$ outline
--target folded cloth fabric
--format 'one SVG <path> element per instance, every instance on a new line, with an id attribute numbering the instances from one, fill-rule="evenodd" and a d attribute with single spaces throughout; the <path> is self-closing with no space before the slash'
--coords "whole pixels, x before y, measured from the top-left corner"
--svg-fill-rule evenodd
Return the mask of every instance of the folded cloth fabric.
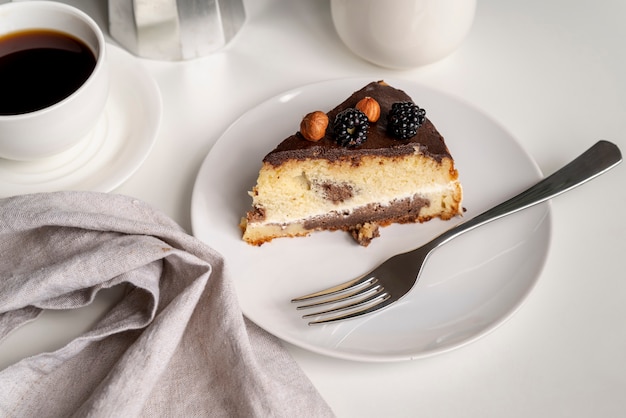
<path id="1" fill-rule="evenodd" d="M 149 416 L 180 417 L 184 416 L 269 417 L 332 416 L 332 412 L 294 361 L 275 338 L 243 318 L 231 283 L 223 278 L 223 259 L 218 253 L 186 233 L 172 220 L 139 200 L 119 195 L 87 192 L 55 192 L 0 199 L 0 340 L 12 330 L 33 319 L 45 309 L 70 309 L 88 305 L 99 290 L 125 285 L 127 290 L 94 327 L 59 350 L 26 358 L 0 371 L 0 416 L 31 417 L 105 416 L 116 417 Z"/>

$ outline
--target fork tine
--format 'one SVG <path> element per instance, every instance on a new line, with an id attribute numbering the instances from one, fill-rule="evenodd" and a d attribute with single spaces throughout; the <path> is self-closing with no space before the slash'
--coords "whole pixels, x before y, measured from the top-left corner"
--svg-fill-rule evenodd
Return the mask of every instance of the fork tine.
<path id="1" fill-rule="evenodd" d="M 370 295 L 366 297 L 353 302 L 332 308 L 325 310 L 303 315 L 302 318 L 309 318 L 332 313 L 341 312 L 356 308 L 376 302 L 377 300 L 384 299 L 390 297 L 390 293 L 386 292 L 384 288 L 378 287 L 375 292 Z"/>
<path id="2" fill-rule="evenodd" d="M 351 280 L 341 284 L 316 292 L 298 297 L 292 299 L 291 302 L 295 303 L 324 296 L 331 295 L 346 291 L 354 287 L 362 286 L 366 285 L 375 278 L 371 276 L 366 275 L 359 278 Z"/>
<path id="3" fill-rule="evenodd" d="M 327 318 L 324 318 L 313 321 L 308 322 L 308 325 L 317 325 L 326 324 L 338 321 L 340 321 L 357 317 L 374 312 L 387 306 L 394 302 L 389 294 L 386 294 L 384 298 L 375 301 L 375 303 L 370 304 L 363 306 L 359 309 L 352 310 L 352 311 Z"/>
<path id="4" fill-rule="evenodd" d="M 304 305 L 297 306 L 296 310 L 299 310 L 322 306 L 342 301 L 348 301 L 371 294 L 381 288 L 381 286 L 375 278 L 372 279 L 365 282 L 361 285 L 355 286 L 346 290 L 331 294 L 328 298 L 315 302 Z"/>

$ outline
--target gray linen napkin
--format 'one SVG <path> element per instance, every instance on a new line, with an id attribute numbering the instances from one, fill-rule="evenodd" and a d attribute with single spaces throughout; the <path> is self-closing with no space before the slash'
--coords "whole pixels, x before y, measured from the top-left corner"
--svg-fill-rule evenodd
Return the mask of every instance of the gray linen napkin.
<path id="1" fill-rule="evenodd" d="M 332 412 L 293 360 L 276 339 L 243 318 L 232 286 L 222 275 L 223 262 L 219 254 L 185 232 L 170 219 L 138 200 L 119 195 L 84 192 L 56 192 L 0 199 L 0 340 L 20 325 L 35 318 L 44 309 L 72 309 L 89 304 L 99 290 L 126 283 L 129 289 L 118 303 L 90 330 L 55 352 L 39 354 L 25 359 L 0 371 L 0 415 L 21 417 L 94 416 L 126 417 L 137 416 L 182 416 L 267 417 L 332 416 Z"/>

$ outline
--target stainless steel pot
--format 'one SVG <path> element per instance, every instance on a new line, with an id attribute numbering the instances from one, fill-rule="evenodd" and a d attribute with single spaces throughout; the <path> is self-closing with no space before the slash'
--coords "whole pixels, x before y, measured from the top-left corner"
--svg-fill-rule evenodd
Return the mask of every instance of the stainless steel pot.
<path id="1" fill-rule="evenodd" d="M 143 57 L 162 60 L 186 60 L 208 55 L 228 44 L 240 30 L 245 21 L 245 12 L 243 0 L 108 0 L 109 18 L 109 30 L 112 37 L 133 54 Z"/>

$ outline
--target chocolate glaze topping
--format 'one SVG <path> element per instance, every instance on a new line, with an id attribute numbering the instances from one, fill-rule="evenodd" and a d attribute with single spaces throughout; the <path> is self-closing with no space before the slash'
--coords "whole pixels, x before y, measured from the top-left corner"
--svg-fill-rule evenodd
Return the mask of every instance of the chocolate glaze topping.
<path id="1" fill-rule="evenodd" d="M 389 157 L 413 154 L 416 144 L 422 153 L 439 161 L 443 158 L 451 156 L 443 138 L 427 117 L 415 137 L 405 140 L 399 140 L 392 137 L 386 132 L 387 127 L 386 118 L 392 104 L 401 101 L 412 101 L 411 97 L 401 90 L 392 87 L 381 81 L 371 83 L 354 93 L 342 103 L 327 113 L 330 122 L 324 137 L 315 143 L 303 138 L 299 132 L 287 138 L 265 157 L 263 161 L 275 166 L 279 165 L 288 160 L 297 159 L 301 160 L 313 158 L 326 159 L 332 161 L 347 159 L 352 160 L 354 164 L 358 164 L 361 156 L 374 155 Z M 376 99 L 380 105 L 381 113 L 380 119 L 375 123 L 370 124 L 367 141 L 360 146 L 348 148 L 338 145 L 333 138 L 332 129 L 332 124 L 336 115 L 347 108 L 354 107 L 358 101 L 367 96 Z"/>

